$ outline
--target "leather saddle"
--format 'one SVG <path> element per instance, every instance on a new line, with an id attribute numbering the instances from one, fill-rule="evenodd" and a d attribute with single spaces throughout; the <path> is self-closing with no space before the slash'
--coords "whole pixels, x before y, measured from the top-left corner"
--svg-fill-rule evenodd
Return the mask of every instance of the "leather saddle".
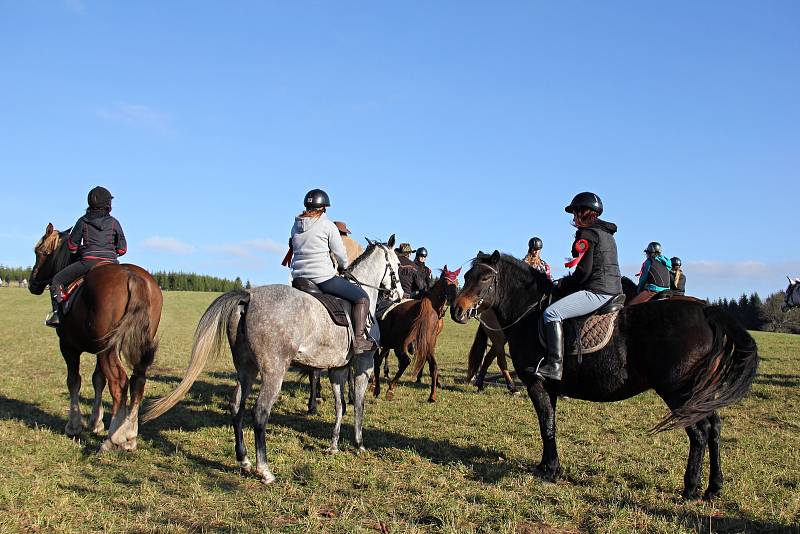
<path id="1" fill-rule="evenodd" d="M 346 301 L 335 296 L 323 293 L 317 285 L 308 279 L 302 278 L 296 278 L 292 280 L 292 287 L 301 291 L 308 293 L 320 301 L 328 312 L 335 325 L 346 327 L 350 326 L 350 321 L 344 304 Z"/>
<path id="2" fill-rule="evenodd" d="M 61 316 L 66 316 L 69 312 L 71 310 L 72 304 L 75 300 L 73 297 L 79 293 L 83 288 L 83 284 L 85 280 L 85 275 L 84 275 L 71 282 L 63 292 L 63 297 L 60 304 L 61 312 Z"/>
<path id="3" fill-rule="evenodd" d="M 591 314 L 566 320 L 563 324 L 564 355 L 578 355 L 580 360 L 582 355 L 596 352 L 604 348 L 612 338 L 618 313 L 624 307 L 625 295 L 621 294 L 614 297 Z M 547 346 L 543 323 L 539 321 L 539 337 L 543 346 Z"/>

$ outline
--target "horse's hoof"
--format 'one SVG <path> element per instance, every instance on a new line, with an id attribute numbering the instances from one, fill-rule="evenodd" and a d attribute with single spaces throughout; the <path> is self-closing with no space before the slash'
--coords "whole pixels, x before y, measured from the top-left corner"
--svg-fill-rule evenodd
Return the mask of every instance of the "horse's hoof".
<path id="1" fill-rule="evenodd" d="M 554 470 L 551 467 L 540 464 L 534 468 L 533 472 L 534 476 L 547 483 L 556 483 L 557 480 L 561 472 L 561 468 L 559 467 Z"/>
<path id="2" fill-rule="evenodd" d="M 356 451 L 356 455 L 360 456 L 361 455 L 364 453 L 366 453 L 367 449 L 362 445 L 359 445 Z"/>
<path id="3" fill-rule="evenodd" d="M 102 420 L 98 420 L 94 425 L 89 425 L 93 428 L 91 428 L 91 432 L 96 435 L 102 434 L 105 433 L 106 429 L 104 424 Z"/>
<path id="4" fill-rule="evenodd" d="M 432 397 L 429 397 L 428 402 L 429 403 L 435 403 L 436 401 L 436 399 Z"/>
<path id="5" fill-rule="evenodd" d="M 339 447 L 328 447 L 325 451 L 327 454 L 332 455 L 338 454 L 340 452 L 338 448 Z"/>
<path id="6" fill-rule="evenodd" d="M 708 502 L 712 501 L 718 497 L 721 491 L 721 488 L 713 488 L 709 487 L 703 495 L 702 500 Z"/>
<path id="7" fill-rule="evenodd" d="M 682 499 L 685 501 L 695 501 L 700 499 L 700 493 L 699 489 L 689 490 L 687 489 L 682 492 Z"/>
<path id="8" fill-rule="evenodd" d="M 115 449 L 115 445 L 109 440 L 111 439 L 107 439 L 103 441 L 103 442 L 100 446 L 97 452 L 98 455 L 108 452 L 114 449 Z"/>
<path id="9" fill-rule="evenodd" d="M 120 444 L 118 446 L 119 449 L 128 452 L 133 452 L 137 450 L 137 440 L 134 438 Z"/>
<path id="10" fill-rule="evenodd" d="M 77 425 L 71 423 L 73 422 L 68 422 L 65 427 L 65 433 L 68 437 L 73 438 L 79 436 L 83 431 L 86 427 L 86 423 L 81 419 L 81 423 Z"/>
<path id="11" fill-rule="evenodd" d="M 247 475 L 253 472 L 253 467 L 249 459 L 245 459 L 239 463 L 241 473 L 244 475 Z"/>
<path id="12" fill-rule="evenodd" d="M 263 476 L 259 481 L 265 485 L 268 485 L 272 483 L 276 480 L 276 476 L 271 473 L 267 473 L 267 474 Z"/>
<path id="13" fill-rule="evenodd" d="M 392 390 L 388 390 L 386 394 L 386 400 L 389 401 L 393 400 L 394 394 Z"/>

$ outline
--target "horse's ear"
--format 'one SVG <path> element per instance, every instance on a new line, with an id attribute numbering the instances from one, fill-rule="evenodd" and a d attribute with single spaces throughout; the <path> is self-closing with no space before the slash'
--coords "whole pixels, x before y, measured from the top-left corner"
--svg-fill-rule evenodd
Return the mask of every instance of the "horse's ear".
<path id="1" fill-rule="evenodd" d="M 460 266 L 456 271 L 453 272 L 453 274 L 457 277 L 460 273 L 462 269 L 461 268 Z"/>
<path id="2" fill-rule="evenodd" d="M 387 242 L 387 246 L 390 248 L 393 248 L 395 244 L 395 234 L 392 234 Z"/>
<path id="3" fill-rule="evenodd" d="M 445 264 L 442 270 L 444 273 L 448 273 L 449 272 L 448 269 L 447 265 Z"/>
<path id="4" fill-rule="evenodd" d="M 498 262 L 500 258 L 500 254 L 498 250 L 495 250 L 492 254 L 490 258 L 490 260 L 493 264 L 494 263 Z"/>
<path id="5" fill-rule="evenodd" d="M 477 254 L 477 256 L 481 256 L 486 254 L 481 250 L 479 250 Z"/>
<path id="6" fill-rule="evenodd" d="M 365 237 L 365 239 L 370 246 L 374 245 L 375 243 L 376 242 L 372 240 L 367 237 Z"/>
<path id="7" fill-rule="evenodd" d="M 52 223 L 48 223 L 47 227 L 46 228 L 45 235 L 49 235 L 53 230 L 54 228 Z"/>

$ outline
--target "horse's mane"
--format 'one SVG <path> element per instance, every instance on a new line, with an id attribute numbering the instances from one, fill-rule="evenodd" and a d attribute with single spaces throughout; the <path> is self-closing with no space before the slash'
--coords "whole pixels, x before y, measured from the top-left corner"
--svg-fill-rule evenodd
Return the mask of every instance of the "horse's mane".
<path id="1" fill-rule="evenodd" d="M 370 243 L 366 249 L 350 264 L 346 270 L 348 272 L 352 272 L 354 268 L 366 259 L 375 247 L 376 249 L 377 243 Z"/>
<path id="2" fill-rule="evenodd" d="M 54 230 L 48 235 L 40 239 L 34 247 L 34 252 L 44 254 L 51 257 L 52 272 L 51 277 L 70 264 L 72 259 L 72 253 L 67 246 L 67 237 L 71 231 L 71 227 L 66 230 L 61 232 Z"/>
<path id="3" fill-rule="evenodd" d="M 504 269 L 504 279 L 510 277 L 511 281 L 526 285 L 535 281 L 538 285 L 543 284 L 539 287 L 545 287 L 549 281 L 546 274 L 533 268 L 522 260 L 509 254 L 500 253 L 499 261 L 506 265 L 508 269 Z M 480 252 L 472 262 L 473 266 L 480 263 L 487 264 L 492 255 Z"/>

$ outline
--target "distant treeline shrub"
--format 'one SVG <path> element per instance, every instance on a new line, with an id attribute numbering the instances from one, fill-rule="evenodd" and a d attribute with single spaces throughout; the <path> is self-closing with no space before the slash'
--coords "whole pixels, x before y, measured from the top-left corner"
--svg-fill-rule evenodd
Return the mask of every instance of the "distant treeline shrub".
<path id="1" fill-rule="evenodd" d="M 800 308 L 796 308 L 783 313 L 781 306 L 785 298 L 785 291 L 780 291 L 770 295 L 764 302 L 756 292 L 750 295 L 742 294 L 738 299 L 720 299 L 711 303 L 724 307 L 744 325 L 746 329 L 800 334 Z"/>
<path id="2" fill-rule="evenodd" d="M 27 279 L 30 275 L 32 267 L 9 267 L 4 265 L 0 265 L 0 278 L 5 282 L 20 282 L 24 279 Z"/>

